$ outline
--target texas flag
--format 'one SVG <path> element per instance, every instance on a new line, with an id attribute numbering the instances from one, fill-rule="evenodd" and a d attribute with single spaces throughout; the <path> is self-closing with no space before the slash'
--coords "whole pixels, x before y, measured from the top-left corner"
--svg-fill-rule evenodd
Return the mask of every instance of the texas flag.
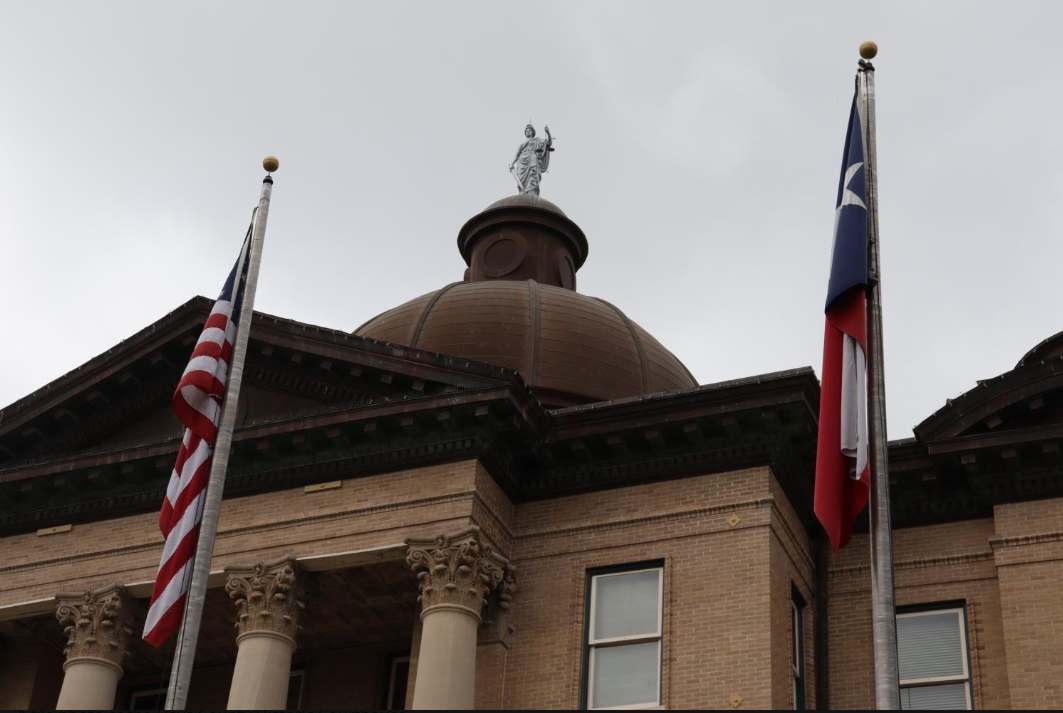
<path id="1" fill-rule="evenodd" d="M 831 268 L 825 308 L 826 317 L 815 485 L 815 513 L 831 539 L 835 553 L 850 540 L 854 521 L 868 501 L 870 482 L 868 455 L 866 361 L 867 345 L 866 293 L 868 286 L 868 223 L 863 136 L 859 114 L 854 97 L 847 131 L 837 200 Z"/>

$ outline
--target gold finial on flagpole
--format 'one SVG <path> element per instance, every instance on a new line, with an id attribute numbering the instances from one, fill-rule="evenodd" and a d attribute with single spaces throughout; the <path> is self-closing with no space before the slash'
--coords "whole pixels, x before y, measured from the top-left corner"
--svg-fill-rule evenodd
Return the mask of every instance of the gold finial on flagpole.
<path id="1" fill-rule="evenodd" d="M 877 56 L 878 49 L 877 44 L 872 41 L 866 41 L 860 45 L 859 51 L 862 58 L 866 60 L 870 60 Z"/>
<path id="2" fill-rule="evenodd" d="M 267 155 L 262 162 L 263 168 L 269 173 L 277 171 L 279 167 L 279 159 L 273 155 Z"/>

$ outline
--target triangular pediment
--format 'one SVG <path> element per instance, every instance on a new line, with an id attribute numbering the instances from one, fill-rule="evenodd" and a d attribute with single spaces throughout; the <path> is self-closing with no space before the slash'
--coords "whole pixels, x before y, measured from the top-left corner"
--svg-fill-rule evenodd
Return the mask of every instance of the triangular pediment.
<path id="1" fill-rule="evenodd" d="M 928 444 L 947 439 L 995 436 L 1008 432 L 1019 432 L 1063 425 L 1063 354 L 1045 353 L 1041 359 L 1031 359 L 1032 351 L 1016 368 L 991 379 L 980 381 L 974 388 L 955 398 L 947 401 L 943 407 L 915 427 L 915 434 L 920 441 Z"/>
<path id="2" fill-rule="evenodd" d="M 98 440 L 89 447 L 94 450 L 106 450 L 122 448 L 137 444 L 156 443 L 180 438 L 183 432 L 183 426 L 176 417 L 169 403 L 138 416 L 130 425 Z M 309 412 L 322 409 L 322 401 L 293 393 L 269 390 L 256 385 L 247 384 L 241 389 L 237 422 L 237 427 L 250 423 L 273 419 L 284 413 Z"/>
<path id="3" fill-rule="evenodd" d="M 0 411 L 0 471 L 19 463 L 45 461 L 75 453 L 96 452 L 139 444 L 157 443 L 179 437 L 183 430 L 170 409 L 171 398 L 213 302 L 198 296 L 103 354 Z M 519 378 L 514 371 L 376 341 L 256 312 L 253 319 L 240 406 L 239 425 L 328 410 L 372 400 L 408 399 L 506 383 Z"/>

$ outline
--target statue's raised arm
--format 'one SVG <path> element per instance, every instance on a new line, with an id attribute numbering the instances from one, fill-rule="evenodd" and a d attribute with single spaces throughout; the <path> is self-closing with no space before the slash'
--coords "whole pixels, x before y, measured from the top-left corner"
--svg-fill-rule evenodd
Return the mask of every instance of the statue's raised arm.
<path id="1" fill-rule="evenodd" d="M 535 128 L 529 123 L 525 129 L 525 140 L 518 149 L 514 161 L 510 166 L 510 171 L 517 182 L 520 193 L 531 193 L 539 196 L 539 185 L 543 174 L 549 168 L 549 155 L 552 150 L 552 138 L 548 127 L 543 127 L 548 139 L 536 138 Z"/>

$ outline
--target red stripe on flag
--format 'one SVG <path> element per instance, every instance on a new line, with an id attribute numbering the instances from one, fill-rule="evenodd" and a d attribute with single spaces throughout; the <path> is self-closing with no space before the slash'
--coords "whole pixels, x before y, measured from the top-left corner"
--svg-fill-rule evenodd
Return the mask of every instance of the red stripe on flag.
<path id="1" fill-rule="evenodd" d="M 212 328 L 217 328 L 224 331 L 229 322 L 229 318 L 224 312 L 218 312 L 210 315 L 204 326 L 204 330 Z"/>
<path id="2" fill-rule="evenodd" d="M 191 358 L 204 357 L 208 357 L 216 360 L 222 353 L 222 345 L 213 341 L 204 341 L 198 343 L 194 349 Z M 190 373 L 205 373 L 205 372 L 198 371 Z"/>
<path id="3" fill-rule="evenodd" d="M 188 594 L 182 594 L 159 620 L 153 629 L 145 633 L 144 640 L 156 648 L 160 647 L 179 626 Z"/>
<path id="4" fill-rule="evenodd" d="M 176 573 L 194 556 L 198 538 L 199 524 L 197 523 L 182 539 L 168 560 L 159 569 L 151 600 L 152 603 L 161 595 L 166 586 Z"/>
<path id="5" fill-rule="evenodd" d="M 173 403 L 173 408 L 179 419 L 196 435 L 212 444 L 217 436 L 217 425 L 208 418 L 189 405 L 182 397 L 178 396 Z"/>
<path id="6" fill-rule="evenodd" d="M 870 481 L 868 465 L 856 480 L 850 476 L 854 461 L 841 453 L 841 439 L 842 366 L 844 335 L 848 334 L 859 342 L 866 352 L 866 296 L 862 290 L 854 290 L 838 300 L 826 316 L 815 483 L 815 513 L 831 540 L 834 553 L 849 542 L 855 520 L 868 501 Z"/>
<path id="7" fill-rule="evenodd" d="M 178 496 L 176 502 L 172 503 L 172 513 L 167 529 L 163 531 L 164 537 L 170 535 L 168 534 L 184 515 L 189 504 L 206 488 L 209 478 L 210 470 L 213 456 L 206 459 L 197 469 L 188 483 Z"/>

